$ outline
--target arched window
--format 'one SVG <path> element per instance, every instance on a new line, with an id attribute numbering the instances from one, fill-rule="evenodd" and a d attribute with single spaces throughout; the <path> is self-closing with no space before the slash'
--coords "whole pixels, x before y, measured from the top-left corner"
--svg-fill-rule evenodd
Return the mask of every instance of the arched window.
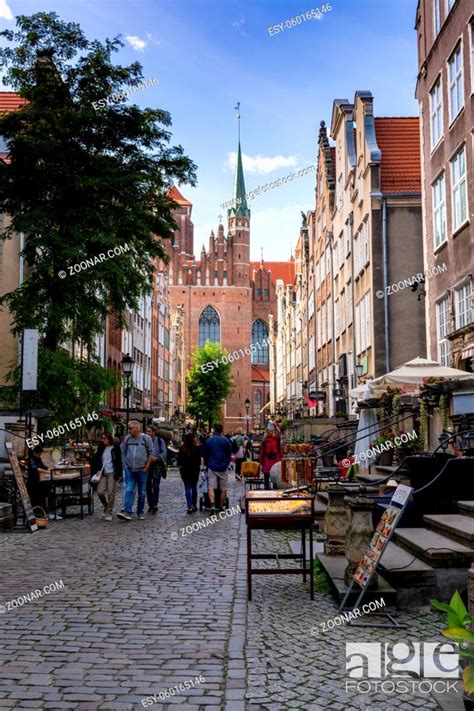
<path id="1" fill-rule="evenodd" d="M 208 339 L 212 342 L 220 343 L 220 319 L 216 310 L 211 306 L 207 306 L 202 312 L 199 321 L 199 347 L 203 347 Z"/>
<path id="2" fill-rule="evenodd" d="M 259 319 L 252 324 L 252 343 L 256 348 L 255 352 L 252 355 L 251 362 L 254 364 L 269 364 L 269 348 L 267 343 L 268 335 L 268 330 L 266 325 L 263 320 Z"/>
<path id="3" fill-rule="evenodd" d="M 261 415 L 260 411 L 262 407 L 261 398 L 261 393 L 259 389 L 254 392 L 254 400 L 253 417 L 253 421 L 252 426 L 255 426 L 256 423 L 260 425 Z"/>

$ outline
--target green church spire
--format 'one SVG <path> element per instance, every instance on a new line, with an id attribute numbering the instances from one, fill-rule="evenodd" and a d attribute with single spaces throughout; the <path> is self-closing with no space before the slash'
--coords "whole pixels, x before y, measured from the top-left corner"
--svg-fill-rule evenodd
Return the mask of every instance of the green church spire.
<path id="1" fill-rule="evenodd" d="M 236 168 L 233 195 L 232 205 L 228 212 L 228 217 L 233 217 L 238 216 L 250 218 L 250 211 L 247 204 L 242 159 L 240 140 L 240 102 L 238 102 L 236 107 L 238 123 L 238 148 Z"/>

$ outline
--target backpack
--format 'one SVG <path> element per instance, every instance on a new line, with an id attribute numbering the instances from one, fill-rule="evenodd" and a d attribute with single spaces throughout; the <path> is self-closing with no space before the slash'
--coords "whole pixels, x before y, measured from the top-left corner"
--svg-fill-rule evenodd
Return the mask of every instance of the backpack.
<path id="1" fill-rule="evenodd" d="M 231 454 L 235 454 L 239 451 L 240 447 L 237 443 L 237 437 L 234 437 L 231 442 Z"/>
<path id="2" fill-rule="evenodd" d="M 141 433 L 139 442 L 137 446 L 144 446 L 149 457 L 151 455 L 151 451 L 148 444 L 144 434 L 142 434 Z M 129 444 L 129 440 L 131 436 L 132 435 L 127 435 L 126 439 L 125 440 L 125 457 L 126 457 L 128 449 Z"/>

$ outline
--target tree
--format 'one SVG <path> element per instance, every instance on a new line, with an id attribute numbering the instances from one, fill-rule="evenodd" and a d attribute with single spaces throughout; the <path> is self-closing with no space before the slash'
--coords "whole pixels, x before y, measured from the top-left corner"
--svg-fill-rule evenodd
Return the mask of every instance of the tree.
<path id="1" fill-rule="evenodd" d="M 190 414 L 197 418 L 200 412 L 210 428 L 212 423 L 219 420 L 222 406 L 232 387 L 232 379 L 230 371 L 230 364 L 221 360 L 227 355 L 219 344 L 208 340 L 203 348 L 195 348 L 193 355 L 194 363 L 186 375 L 187 395 L 187 408 Z"/>
<path id="2" fill-rule="evenodd" d="M 185 156 L 181 146 L 169 147 L 171 119 L 168 111 L 127 105 L 123 98 L 97 110 L 92 104 L 124 88 L 137 86 L 143 77 L 141 65 L 136 62 L 127 67 L 111 63 L 112 54 L 124 46 L 120 39 L 88 41 L 78 23 L 62 22 L 55 12 L 16 17 L 17 30 L 0 31 L 0 37 L 16 46 L 0 48 L 0 60 L 7 68 L 4 84 L 9 85 L 28 101 L 21 108 L 0 117 L 0 133 L 6 143 L 10 161 L 3 164 L 0 185 L 0 210 L 11 218 L 0 233 L 2 240 L 22 231 L 26 237 L 23 252 L 26 266 L 24 283 L 0 299 L 0 305 L 9 307 L 14 319 L 13 333 L 19 333 L 24 328 L 38 328 L 41 334 L 40 389 L 48 395 L 63 385 L 47 367 L 60 344 L 79 342 L 91 354 L 97 334 L 103 331 L 106 315 L 113 314 L 119 327 L 124 327 L 126 308 L 137 309 L 140 297 L 151 290 L 155 259 L 167 260 L 163 239 L 170 238 L 176 226 L 172 218 L 173 202 L 166 196 L 172 183 L 196 183 L 194 163 Z M 119 256 L 103 260 L 98 256 L 126 244 L 129 249 Z M 72 275 L 67 269 L 88 259 L 95 265 Z"/>

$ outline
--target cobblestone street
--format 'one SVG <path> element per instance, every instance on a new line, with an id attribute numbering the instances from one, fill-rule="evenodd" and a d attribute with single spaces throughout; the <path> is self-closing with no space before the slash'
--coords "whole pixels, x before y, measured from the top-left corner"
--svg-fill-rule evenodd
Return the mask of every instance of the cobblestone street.
<path id="1" fill-rule="evenodd" d="M 47 530 L 32 534 L 10 533 L 0 535 L 2 569 L 1 604 L 62 579 L 65 588 L 0 615 L 1 637 L 0 708 L 118 710 L 143 708 L 141 699 L 202 675 L 206 681 L 150 708 L 163 710 L 177 705 L 184 711 L 283 709 L 419 708 L 437 709 L 430 697 L 406 695 L 393 699 L 382 694 L 348 697 L 345 693 L 345 642 L 413 639 L 417 641 L 435 640 L 441 627 L 432 612 L 399 616 L 409 627 L 402 631 L 344 627 L 314 638 L 310 633 L 311 626 L 334 617 L 338 611 L 332 598 L 318 593 L 311 603 L 308 587 L 294 576 L 255 576 L 253 602 L 246 603 L 245 517 L 238 514 L 182 537 L 182 527 L 205 516 L 187 515 L 181 480 L 174 470 L 162 484 L 159 513 L 142 521 L 104 523 L 98 505 L 92 518 L 52 522 Z M 255 547 L 286 547 L 285 534 L 256 532 Z M 232 483 L 230 506 L 237 504 L 239 486 Z M 115 507 L 121 508 L 121 490 Z"/>

